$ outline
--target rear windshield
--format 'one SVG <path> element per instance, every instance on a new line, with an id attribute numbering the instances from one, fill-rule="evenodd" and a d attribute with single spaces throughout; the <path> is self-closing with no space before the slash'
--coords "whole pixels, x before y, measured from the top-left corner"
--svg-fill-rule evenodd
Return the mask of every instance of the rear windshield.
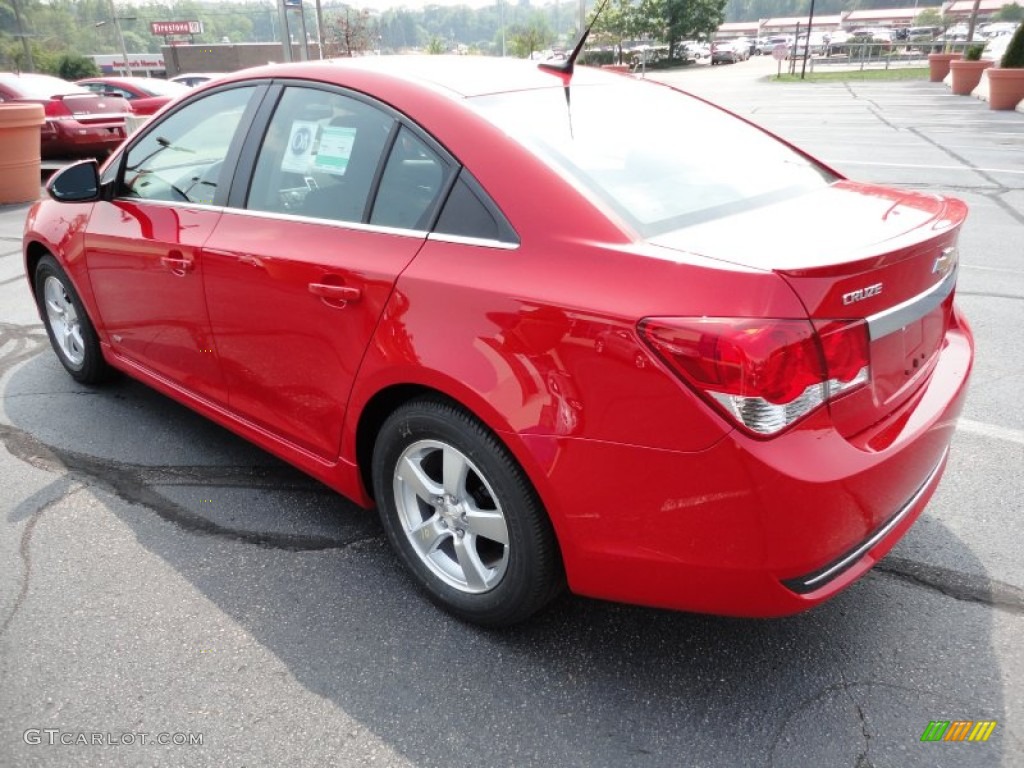
<path id="1" fill-rule="evenodd" d="M 70 83 L 54 77 L 38 75 L 11 75 L 3 78 L 0 82 L 18 94 L 19 98 L 47 100 L 56 95 L 94 95 L 92 92 L 78 85 Z"/>
<path id="2" fill-rule="evenodd" d="M 567 90 L 560 88 L 504 93 L 470 99 L 471 106 L 541 157 L 580 188 L 607 204 L 645 238 L 807 193 L 835 181 L 833 175 L 765 133 L 708 104 L 665 87 L 623 79 L 622 85 L 574 86 Z"/>

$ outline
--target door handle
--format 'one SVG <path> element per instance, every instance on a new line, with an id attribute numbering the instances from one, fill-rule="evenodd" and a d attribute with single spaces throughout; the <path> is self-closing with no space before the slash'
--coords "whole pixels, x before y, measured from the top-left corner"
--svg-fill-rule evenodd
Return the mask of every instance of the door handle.
<path id="1" fill-rule="evenodd" d="M 313 282 L 308 286 L 311 293 L 331 302 L 332 306 L 343 306 L 349 302 L 360 301 L 362 293 L 360 289 L 356 287 Z M 334 304 L 340 301 L 340 305 Z"/>
<path id="2" fill-rule="evenodd" d="M 191 258 L 165 256 L 160 258 L 161 265 L 169 269 L 176 275 L 182 276 L 193 269 L 194 264 Z"/>

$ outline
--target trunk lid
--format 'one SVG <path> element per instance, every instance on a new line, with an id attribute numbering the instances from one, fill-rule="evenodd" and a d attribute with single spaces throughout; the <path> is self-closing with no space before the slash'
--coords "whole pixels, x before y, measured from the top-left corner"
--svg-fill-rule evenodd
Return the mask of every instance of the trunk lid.
<path id="1" fill-rule="evenodd" d="M 870 332 L 870 374 L 868 383 L 832 400 L 829 404 L 837 429 L 847 437 L 858 434 L 892 414 L 920 388 L 933 367 L 950 322 L 956 274 L 956 241 L 967 207 L 957 200 L 842 180 L 826 188 L 804 195 L 675 231 L 651 239 L 654 244 L 740 265 L 776 272 L 791 286 L 813 320 L 865 320 Z"/>
<path id="2" fill-rule="evenodd" d="M 91 93 L 75 93 L 54 97 L 60 100 L 74 118 L 83 123 L 98 123 L 123 122 L 125 115 L 131 111 L 127 101 L 123 97 L 114 95 L 103 95 Z"/>

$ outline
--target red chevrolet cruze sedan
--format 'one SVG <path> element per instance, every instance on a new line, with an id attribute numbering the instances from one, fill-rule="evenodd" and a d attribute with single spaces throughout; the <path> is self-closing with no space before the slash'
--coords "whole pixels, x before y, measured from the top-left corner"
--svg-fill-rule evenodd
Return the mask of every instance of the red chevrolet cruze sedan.
<path id="1" fill-rule="evenodd" d="M 786 615 L 819 604 L 859 578 L 887 552 L 919 516 L 941 477 L 972 363 L 972 333 L 954 304 L 958 233 L 967 209 L 955 199 L 852 182 L 788 144 L 720 108 L 664 86 L 582 67 L 571 73 L 501 59 L 369 57 L 345 61 L 272 66 L 227 76 L 170 107 L 129 141 L 98 172 L 94 162 L 71 167 L 50 181 L 50 197 L 29 212 L 24 239 L 25 270 L 57 355 L 73 378 L 95 384 L 115 368 L 154 387 L 301 468 L 363 506 L 378 507 L 388 538 L 416 582 L 435 602 L 464 619 L 491 626 L 521 621 L 562 592 L 667 608 L 755 617 Z"/>

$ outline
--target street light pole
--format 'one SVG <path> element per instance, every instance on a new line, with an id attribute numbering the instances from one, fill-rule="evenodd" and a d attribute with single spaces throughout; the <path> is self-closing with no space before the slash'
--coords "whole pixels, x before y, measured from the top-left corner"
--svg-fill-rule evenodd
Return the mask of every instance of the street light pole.
<path id="1" fill-rule="evenodd" d="M 125 42 L 120 24 L 120 20 L 117 13 L 113 0 L 110 1 L 111 14 L 119 42 L 123 58 L 124 75 L 127 77 L 131 76 L 130 64 Z"/>

